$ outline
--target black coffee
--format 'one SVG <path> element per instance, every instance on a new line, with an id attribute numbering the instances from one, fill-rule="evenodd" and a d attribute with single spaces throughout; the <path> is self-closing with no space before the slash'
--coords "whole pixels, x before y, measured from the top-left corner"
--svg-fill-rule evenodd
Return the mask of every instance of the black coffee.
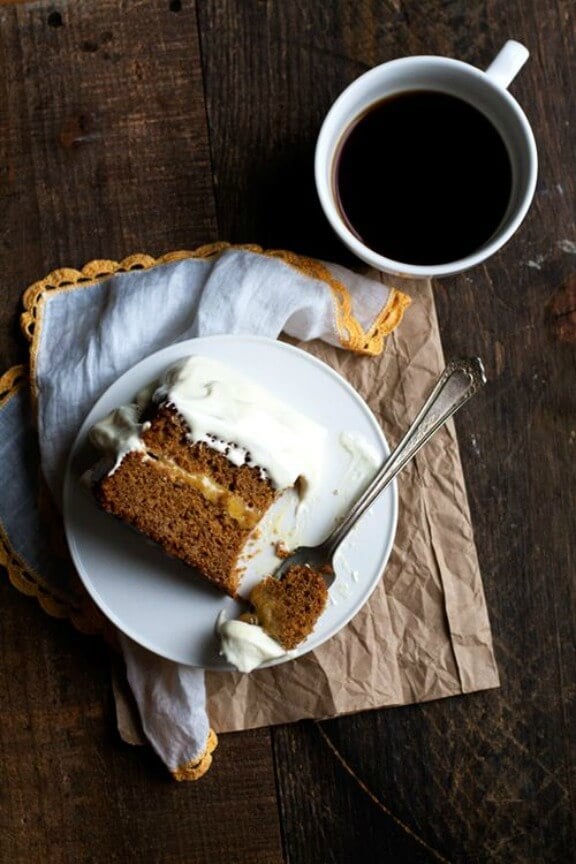
<path id="1" fill-rule="evenodd" d="M 509 203 L 512 186 L 512 168 L 507 149 L 499 133 L 485 115 L 463 100 L 443 93 L 419 90 L 402 93 L 376 103 L 351 126 L 344 136 L 335 160 L 335 192 L 341 212 L 350 229 L 372 250 L 393 260 L 418 265 L 442 264 L 460 259 L 478 250 L 499 227 Z"/>

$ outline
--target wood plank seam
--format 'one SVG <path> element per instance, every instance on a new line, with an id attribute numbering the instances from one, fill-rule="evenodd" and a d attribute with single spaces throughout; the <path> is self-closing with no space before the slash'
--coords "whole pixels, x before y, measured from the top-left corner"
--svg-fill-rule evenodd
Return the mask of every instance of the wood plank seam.
<path id="1" fill-rule="evenodd" d="M 314 720 L 314 724 L 326 744 L 345 771 L 355 782 L 358 786 L 369 798 L 388 818 L 392 819 L 397 826 L 412 839 L 428 851 L 435 859 L 443 864 L 451 864 L 451 862 L 443 856 L 417 834 L 404 822 L 397 816 L 374 794 L 363 780 L 357 775 L 337 748 L 322 727 L 320 722 Z"/>

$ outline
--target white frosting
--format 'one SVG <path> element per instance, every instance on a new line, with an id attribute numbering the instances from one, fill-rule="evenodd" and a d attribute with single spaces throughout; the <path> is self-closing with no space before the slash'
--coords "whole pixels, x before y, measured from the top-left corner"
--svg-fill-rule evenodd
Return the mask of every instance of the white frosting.
<path id="1" fill-rule="evenodd" d="M 233 463 L 239 465 L 247 461 L 264 469 L 277 489 L 293 486 L 300 476 L 304 480 L 302 495 L 312 494 L 319 481 L 327 434 L 325 429 L 278 399 L 231 368 L 209 357 L 194 355 L 179 362 L 166 373 L 154 399 L 169 401 L 184 418 L 190 430 L 190 437 L 193 442 L 203 441 L 216 449 L 223 450 Z"/>
<path id="2" fill-rule="evenodd" d="M 132 450 L 145 450 L 141 437 L 142 432 L 148 427 L 148 423 L 139 423 L 140 408 L 136 403 L 115 409 L 98 423 L 94 425 L 90 431 L 90 439 L 95 446 L 106 454 L 112 456 L 115 460 L 111 473 L 116 469 L 126 454 Z"/>
<path id="3" fill-rule="evenodd" d="M 338 488 L 333 490 L 334 495 L 338 496 L 339 509 L 334 518 L 341 518 L 364 491 L 376 474 L 382 462 L 376 449 L 358 432 L 342 432 L 339 437 L 339 443 L 346 452 L 349 458 L 346 466 L 341 475 Z"/>
<path id="4" fill-rule="evenodd" d="M 188 425 L 190 443 L 202 441 L 225 455 L 236 466 L 248 463 L 259 467 L 278 489 L 292 487 L 300 477 L 299 490 L 302 497 L 310 497 L 319 489 L 327 431 L 322 427 L 231 368 L 209 357 L 193 355 L 172 366 L 158 382 L 153 382 L 137 394 L 134 403 L 114 410 L 91 429 L 90 437 L 94 445 L 116 459 L 111 473 L 116 469 L 126 454 L 134 450 L 145 450 L 140 434 L 150 425 L 139 423 L 139 416 L 151 397 L 157 402 L 165 401 L 173 405 Z"/>
<path id="5" fill-rule="evenodd" d="M 223 611 L 218 615 L 217 626 L 217 631 L 221 641 L 221 653 L 225 656 L 226 660 L 242 672 L 250 672 L 266 661 L 290 655 L 280 644 L 267 635 L 261 627 L 238 620 L 227 620 L 225 612 Z"/>
<path id="6" fill-rule="evenodd" d="M 349 470 L 363 479 L 373 476 L 375 472 L 379 467 L 382 461 L 374 447 L 358 432 L 353 431 L 351 432 L 342 432 L 340 436 L 340 443 L 353 459 Z"/>

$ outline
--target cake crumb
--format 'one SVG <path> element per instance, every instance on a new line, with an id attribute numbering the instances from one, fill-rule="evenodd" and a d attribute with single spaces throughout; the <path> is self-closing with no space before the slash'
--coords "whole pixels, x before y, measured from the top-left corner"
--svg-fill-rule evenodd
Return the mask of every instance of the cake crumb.
<path id="1" fill-rule="evenodd" d="M 257 615 L 253 612 L 245 612 L 240 615 L 238 620 L 251 625 L 258 625 L 258 620 Z"/>
<path id="2" fill-rule="evenodd" d="M 269 575 L 254 587 L 250 595 L 250 600 L 255 609 L 259 624 L 267 634 L 277 641 L 287 650 L 292 650 L 304 640 L 313 630 L 327 603 L 328 592 L 324 578 L 320 572 L 304 565 L 291 566 L 281 580 Z"/>
<path id="3" fill-rule="evenodd" d="M 274 550 L 275 554 L 279 559 L 283 560 L 287 558 L 292 554 L 290 550 L 286 547 L 282 539 L 274 544 Z"/>

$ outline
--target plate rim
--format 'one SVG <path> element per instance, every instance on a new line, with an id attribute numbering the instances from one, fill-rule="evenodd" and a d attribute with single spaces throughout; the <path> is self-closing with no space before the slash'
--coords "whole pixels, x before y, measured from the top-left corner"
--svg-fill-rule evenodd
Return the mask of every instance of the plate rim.
<path id="1" fill-rule="evenodd" d="M 169 362 L 176 362 L 179 357 L 193 352 L 193 346 L 200 342 L 252 342 L 271 345 L 325 370 L 340 383 L 356 402 L 361 404 L 382 443 L 386 458 L 392 451 L 378 420 L 367 402 L 345 377 L 323 360 L 297 346 L 280 339 L 256 334 L 213 334 L 199 336 L 173 343 L 149 354 L 133 364 L 104 389 L 86 414 L 79 428 L 67 458 L 64 476 L 62 513 L 67 544 L 75 568 L 84 588 L 103 615 L 125 636 L 155 655 L 179 664 L 212 672 L 238 672 L 231 664 L 209 665 L 186 661 L 158 650 L 159 646 L 151 644 L 127 626 L 103 599 L 83 566 L 81 557 L 77 551 L 70 522 L 71 486 L 75 479 L 73 469 L 74 460 L 85 441 L 88 429 L 95 421 L 92 415 L 111 389 L 121 385 L 125 378 L 134 374 L 137 368 L 166 356 Z M 368 588 L 361 598 L 346 611 L 342 620 L 337 622 L 322 636 L 320 641 L 309 646 L 306 640 L 291 653 L 261 664 L 255 671 L 271 668 L 302 657 L 318 649 L 346 627 L 350 622 L 367 603 L 381 580 L 393 549 L 397 531 L 399 510 L 398 480 L 394 479 L 387 489 L 391 497 L 388 536 L 377 573 L 370 582 Z"/>

